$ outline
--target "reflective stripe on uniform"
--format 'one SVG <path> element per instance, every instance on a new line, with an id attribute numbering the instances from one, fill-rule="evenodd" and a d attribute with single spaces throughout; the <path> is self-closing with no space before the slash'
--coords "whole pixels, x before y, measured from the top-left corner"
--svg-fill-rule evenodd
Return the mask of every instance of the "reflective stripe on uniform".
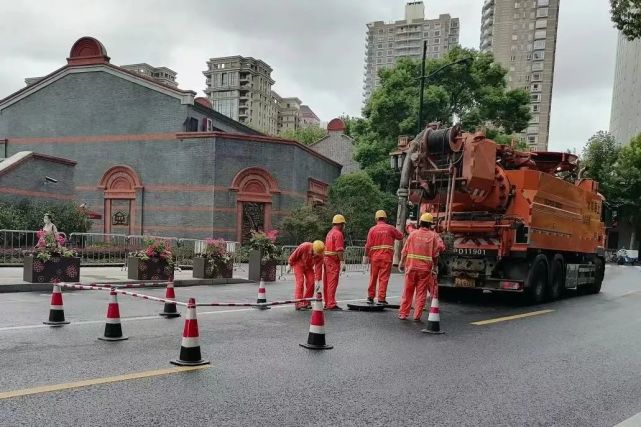
<path id="1" fill-rule="evenodd" d="M 373 250 L 385 249 L 394 250 L 394 247 L 390 245 L 378 245 L 376 246 L 372 246 L 368 249 Z"/>
<path id="2" fill-rule="evenodd" d="M 324 253 L 325 256 L 335 256 L 339 255 L 339 252 L 334 252 L 325 250 Z"/>
<path id="3" fill-rule="evenodd" d="M 432 257 L 428 256 L 426 256 L 415 254 L 411 254 L 411 253 L 407 255 L 408 260 L 409 259 L 413 259 L 425 261 L 432 261 Z"/>

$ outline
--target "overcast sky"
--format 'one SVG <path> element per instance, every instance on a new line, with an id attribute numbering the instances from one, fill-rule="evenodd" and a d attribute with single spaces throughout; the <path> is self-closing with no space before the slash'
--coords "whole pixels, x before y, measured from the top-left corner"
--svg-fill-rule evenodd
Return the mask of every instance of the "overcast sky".
<path id="1" fill-rule="evenodd" d="M 360 115 L 366 23 L 370 21 L 403 19 L 405 0 L 198 0 L 74 1 L 51 0 L 37 3 L 0 0 L 0 99 L 23 87 L 25 77 L 44 75 L 63 65 L 74 41 L 85 35 L 96 37 L 104 44 L 113 63 L 118 65 L 141 62 L 174 69 L 181 88 L 195 90 L 201 95 L 205 85 L 204 71 L 207 58 L 238 54 L 262 59 L 273 67 L 274 89 L 282 96 L 297 96 L 326 121 L 340 114 Z M 561 5 L 552 109 L 550 150 L 581 149 L 587 139 L 597 130 L 608 129 L 616 47 L 616 33 L 609 19 L 608 1 L 603 0 L 561 0 Z M 428 19 L 447 12 L 461 20 L 461 45 L 478 49 L 482 0 L 427 0 L 425 4 Z"/>

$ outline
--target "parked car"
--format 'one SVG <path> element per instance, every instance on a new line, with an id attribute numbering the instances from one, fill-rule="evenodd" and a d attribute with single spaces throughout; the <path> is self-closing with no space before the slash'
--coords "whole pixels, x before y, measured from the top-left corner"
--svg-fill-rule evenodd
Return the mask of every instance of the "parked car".
<path id="1" fill-rule="evenodd" d="M 638 261 L 638 250 L 634 250 L 620 249 L 617 253 L 617 265 L 635 265 Z"/>

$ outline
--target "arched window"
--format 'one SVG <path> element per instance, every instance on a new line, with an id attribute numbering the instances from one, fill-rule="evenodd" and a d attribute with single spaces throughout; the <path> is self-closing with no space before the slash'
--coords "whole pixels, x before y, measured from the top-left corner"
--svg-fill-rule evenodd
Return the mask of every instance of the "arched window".
<path id="1" fill-rule="evenodd" d="M 136 225 L 137 197 L 138 192 L 143 188 L 139 176 L 130 166 L 120 165 L 108 169 L 104 174 L 98 186 L 104 191 L 104 233 L 133 234 Z"/>
<path id="2" fill-rule="evenodd" d="M 266 170 L 256 167 L 240 170 L 233 179 L 230 191 L 237 192 L 237 208 L 236 235 L 239 242 L 244 243 L 249 239 L 253 230 L 259 231 L 263 231 L 271 229 L 272 196 L 280 193 L 277 182 Z"/>

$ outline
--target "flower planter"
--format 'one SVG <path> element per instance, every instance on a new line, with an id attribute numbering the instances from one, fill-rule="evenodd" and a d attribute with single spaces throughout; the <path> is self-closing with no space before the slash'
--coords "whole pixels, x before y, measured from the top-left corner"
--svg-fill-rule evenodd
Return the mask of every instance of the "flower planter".
<path id="1" fill-rule="evenodd" d="M 30 255 L 24 257 L 23 280 L 32 283 L 49 283 L 54 281 L 67 282 L 79 282 L 80 278 L 80 258 L 74 257 L 53 257 L 46 261 L 42 261 Z"/>
<path id="2" fill-rule="evenodd" d="M 173 267 L 169 265 L 167 261 L 158 257 L 152 257 L 147 260 L 142 260 L 136 257 L 128 257 L 128 279 L 137 280 L 173 280 Z"/>
<path id="3" fill-rule="evenodd" d="M 232 278 L 233 272 L 233 263 L 229 263 L 224 265 L 218 265 L 216 269 L 212 268 L 212 261 L 210 258 L 200 257 L 195 257 L 193 260 L 193 277 L 201 279 L 224 278 Z"/>
<path id="4" fill-rule="evenodd" d="M 277 265 L 277 260 L 270 260 L 261 262 L 261 280 L 268 282 L 272 282 L 276 281 Z"/>

